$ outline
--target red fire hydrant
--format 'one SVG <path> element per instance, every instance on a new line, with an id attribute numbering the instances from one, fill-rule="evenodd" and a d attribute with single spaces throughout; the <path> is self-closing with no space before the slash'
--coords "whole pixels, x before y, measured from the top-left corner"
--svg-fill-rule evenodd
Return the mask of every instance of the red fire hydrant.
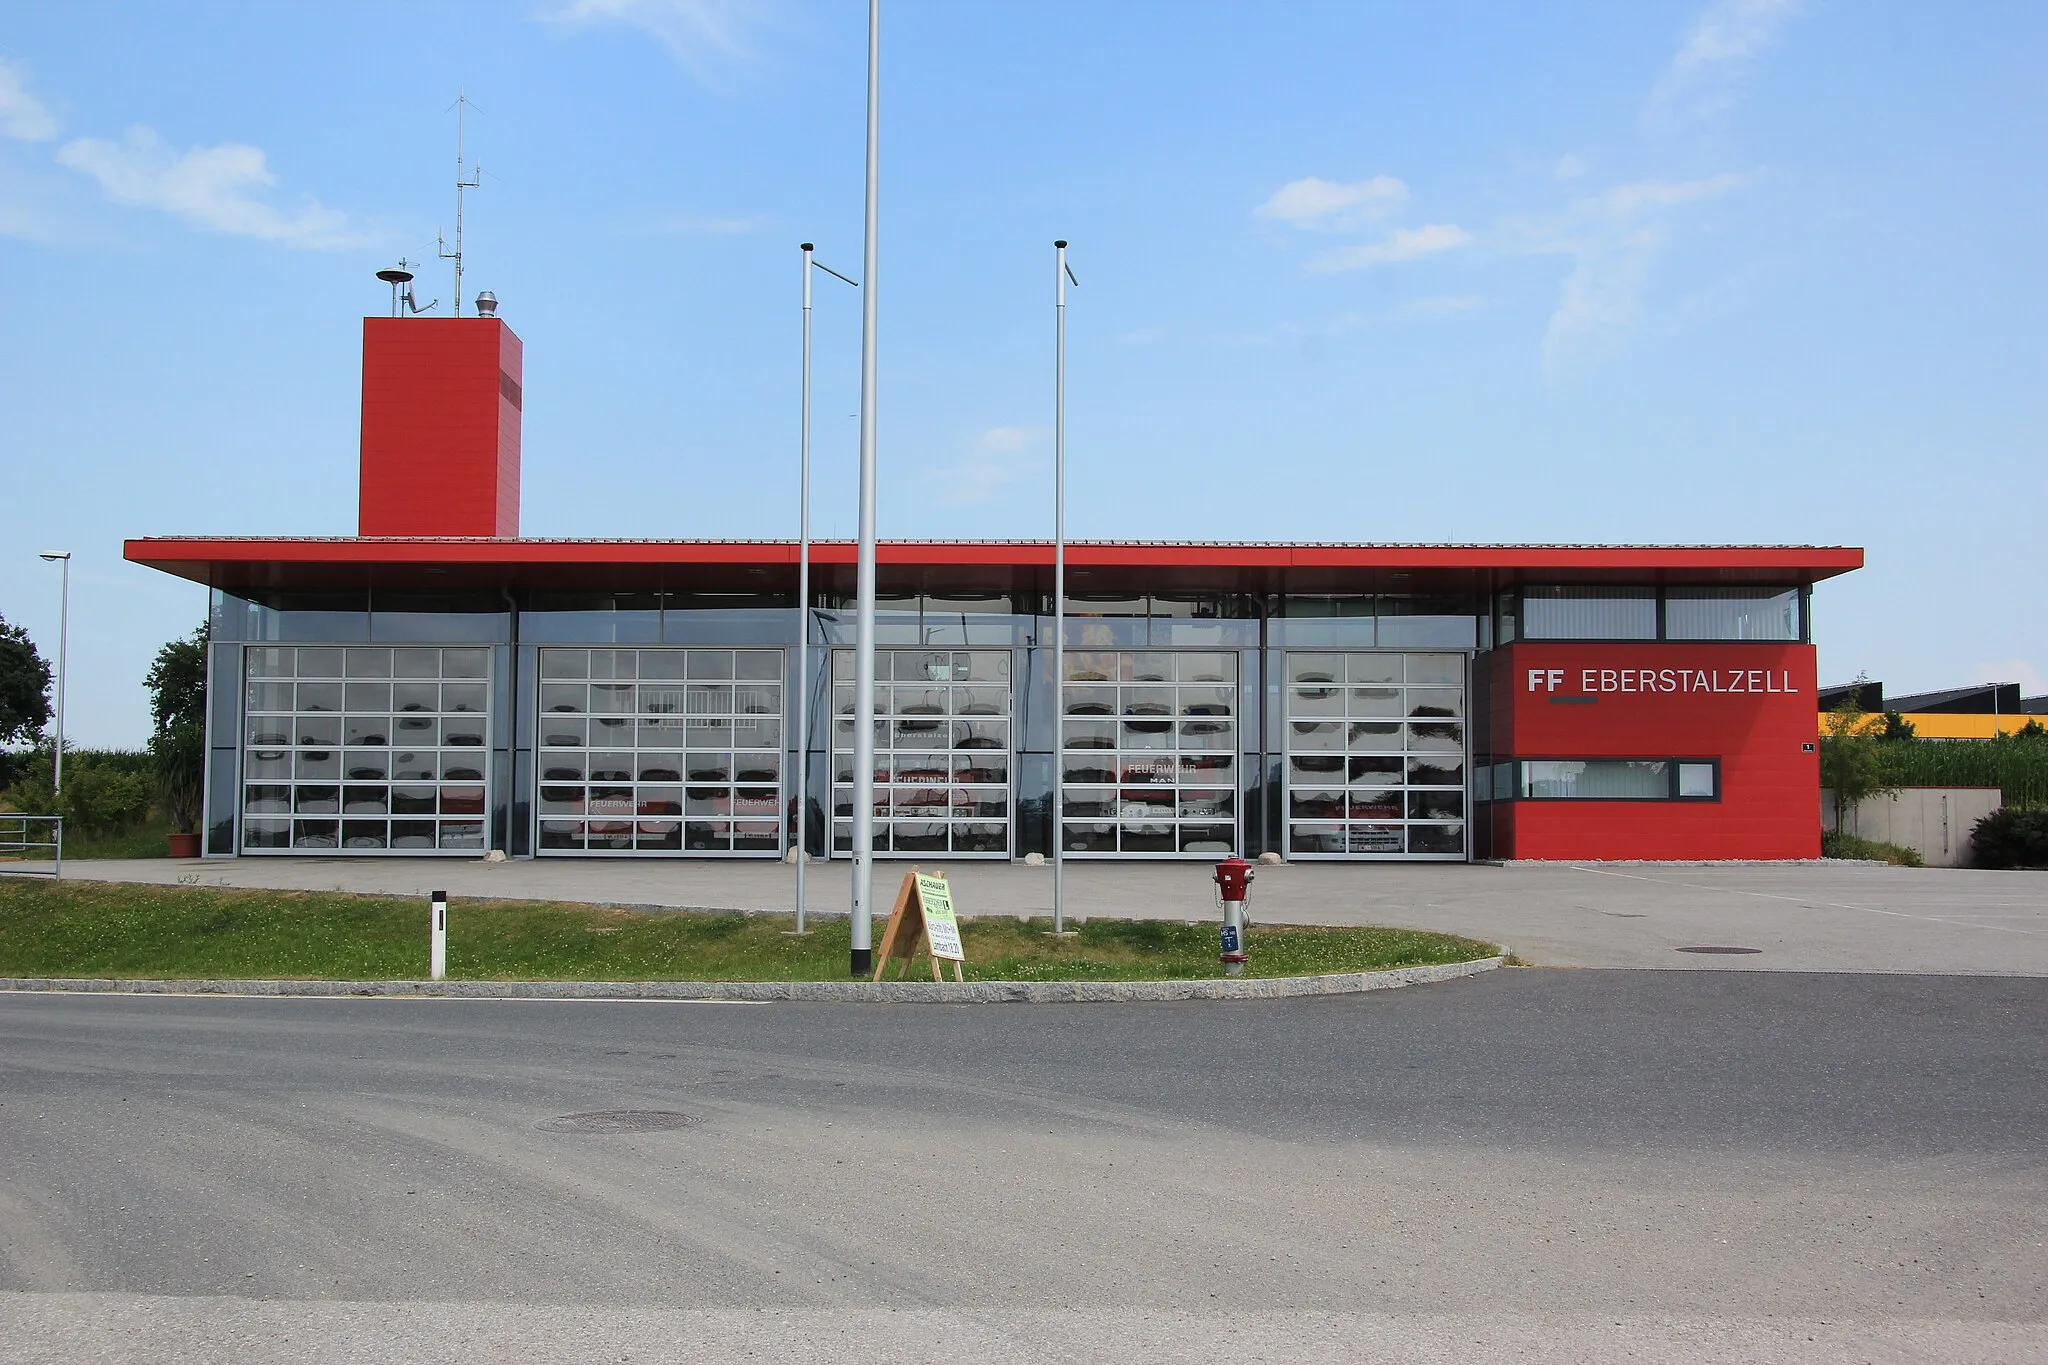
<path id="1" fill-rule="evenodd" d="M 1233 856 L 1216 864 L 1214 876 L 1223 913 L 1220 958 L 1227 976 L 1242 976 L 1248 957 L 1247 924 L 1245 911 L 1249 885 L 1253 878 L 1252 864 L 1239 857 Z"/>

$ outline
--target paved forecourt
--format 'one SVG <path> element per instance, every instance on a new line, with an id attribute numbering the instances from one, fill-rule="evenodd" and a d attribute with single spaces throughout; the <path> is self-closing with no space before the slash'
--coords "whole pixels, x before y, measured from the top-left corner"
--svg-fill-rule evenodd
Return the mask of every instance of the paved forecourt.
<path id="1" fill-rule="evenodd" d="M 992 1010 L 838 1006 L 5 996 L 0 1003 L 0 1351 L 13 1362 L 134 1361 L 925 1361 L 1824 1362 L 2048 1360 L 2047 981 L 1838 974 L 1501 971 L 1445 986 L 1323 999 Z"/>
<path id="2" fill-rule="evenodd" d="M 1268 923 L 1397 925 L 1462 934 L 1509 946 L 1531 963 L 1559 966 L 2048 975 L 2048 874 L 1899 868 L 1853 863 L 1717 865 L 1647 864 L 1518 864 L 1512 865 L 1299 863 L 1259 867 L 1251 893 L 1254 919 Z M 68 878 L 417 895 L 443 888 L 458 897 L 560 900 L 656 907 L 790 911 L 795 870 L 786 864 L 671 860 L 533 860 L 493 863 L 472 860 L 248 858 L 230 861 L 141 860 L 67 863 Z M 1069 862 L 1068 910 L 1076 916 L 1209 919 L 1219 915 L 1207 864 Z M 1051 869 L 1010 863 L 949 862 L 940 858 L 964 914 L 1044 915 L 1050 913 Z M 846 864 L 814 863 L 809 880 L 813 911 L 844 914 L 849 901 Z M 901 863 L 877 864 L 878 896 L 886 907 Z M 1754 953 L 1712 954 L 1680 951 L 1701 946 L 1757 949 Z"/>

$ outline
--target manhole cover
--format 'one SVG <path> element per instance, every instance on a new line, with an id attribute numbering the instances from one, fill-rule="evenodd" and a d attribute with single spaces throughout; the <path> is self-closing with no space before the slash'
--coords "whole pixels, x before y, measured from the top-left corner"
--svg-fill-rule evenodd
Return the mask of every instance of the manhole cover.
<path id="1" fill-rule="evenodd" d="M 1717 955 L 1739 955 L 1760 954 L 1763 950 L 1753 947 L 1731 946 L 1686 946 L 1677 948 L 1676 951 L 1687 953 Z"/>
<path id="2" fill-rule="evenodd" d="M 667 1111 L 618 1110 L 575 1113 L 544 1119 L 535 1126 L 543 1131 L 565 1133 L 616 1134 L 675 1130 L 696 1124 L 699 1120 L 681 1112 Z"/>

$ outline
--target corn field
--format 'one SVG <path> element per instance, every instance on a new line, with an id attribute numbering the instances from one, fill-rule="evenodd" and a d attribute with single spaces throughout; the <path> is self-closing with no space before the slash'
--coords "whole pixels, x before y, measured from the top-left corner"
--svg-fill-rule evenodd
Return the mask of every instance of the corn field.
<path id="1" fill-rule="evenodd" d="M 2048 809 L 2048 737 L 2027 735 L 1987 740 L 1944 741 L 1920 739 L 1877 741 L 1875 747 L 1881 757 L 1882 781 L 1889 786 L 1949 786 L 2000 787 L 2007 807 L 2026 809 Z"/>

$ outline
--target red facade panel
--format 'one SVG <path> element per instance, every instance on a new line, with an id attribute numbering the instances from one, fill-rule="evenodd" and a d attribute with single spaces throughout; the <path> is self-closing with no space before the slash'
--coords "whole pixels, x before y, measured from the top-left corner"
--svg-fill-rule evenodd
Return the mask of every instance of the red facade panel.
<path id="1" fill-rule="evenodd" d="M 499 319 L 366 318 L 364 332 L 359 531 L 365 537 L 451 536 L 517 537 L 518 523 L 522 350 L 518 337 Z"/>
<path id="2" fill-rule="evenodd" d="M 1786 859 L 1819 857 L 1819 769 L 1815 741 L 1815 651 L 1809 644 L 1691 643 L 1522 643 L 1484 655 L 1490 693 L 1488 746 L 1495 760 L 1557 758 L 1715 759 L 1721 764 L 1718 801 L 1553 800 L 1496 801 L 1486 820 L 1495 857 L 1534 859 Z"/>

